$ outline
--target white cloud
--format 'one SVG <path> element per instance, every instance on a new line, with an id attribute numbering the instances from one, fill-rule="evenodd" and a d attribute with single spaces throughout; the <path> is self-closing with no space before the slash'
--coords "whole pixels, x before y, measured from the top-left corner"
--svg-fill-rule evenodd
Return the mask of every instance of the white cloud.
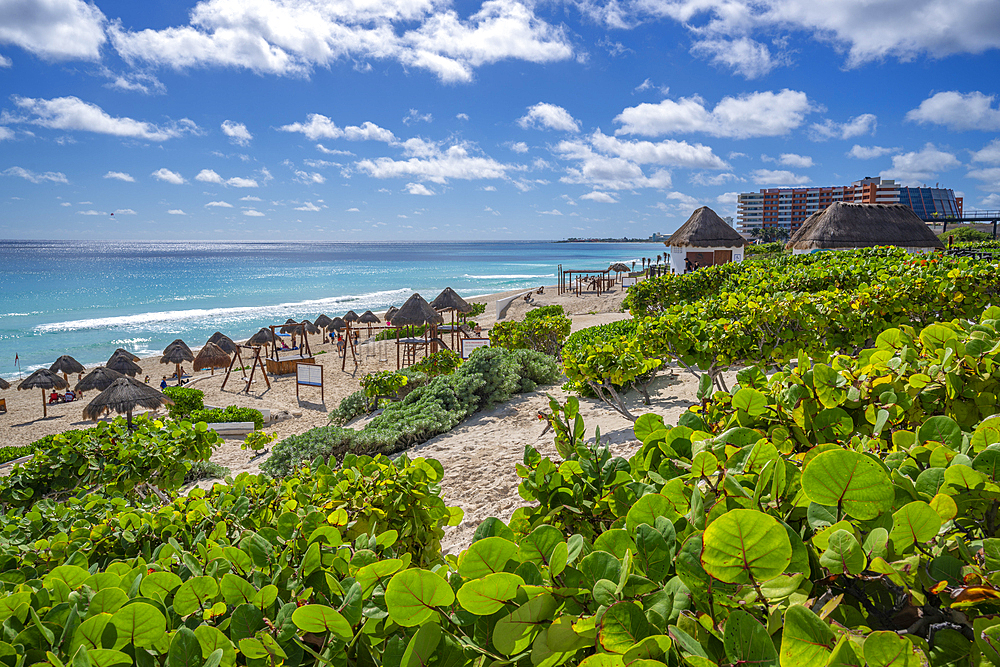
<path id="1" fill-rule="evenodd" d="M 846 153 L 850 157 L 858 159 L 874 159 L 898 151 L 898 148 L 875 146 L 863 146 L 856 144 Z"/>
<path id="2" fill-rule="evenodd" d="M 459 113 L 457 114 L 456 115 L 456 119 L 467 121 L 469 121 L 470 117 L 465 113 Z"/>
<path id="3" fill-rule="evenodd" d="M 782 165 L 800 169 L 814 167 L 814 162 L 810 156 L 804 156 L 792 153 L 781 154 L 779 158 L 772 158 L 766 155 L 761 156 L 762 161 L 767 162 L 776 162 Z"/>
<path id="4" fill-rule="evenodd" d="M 117 73 L 105 67 L 100 72 L 111 81 L 105 84 L 105 87 L 128 92 L 139 92 L 147 95 L 152 94 L 162 94 L 166 93 L 166 87 L 153 75 L 145 72 L 133 71 L 125 73 Z"/>
<path id="5" fill-rule="evenodd" d="M 433 122 L 433 115 L 429 113 L 422 114 L 416 109 L 411 108 L 406 116 L 402 120 L 403 123 L 408 126 L 414 123 L 423 122 L 429 123 Z"/>
<path id="6" fill-rule="evenodd" d="M 323 175 L 317 172 L 312 172 L 312 173 L 299 170 L 295 170 L 295 180 L 306 185 L 312 185 L 324 183 L 326 179 Z"/>
<path id="7" fill-rule="evenodd" d="M 529 148 L 526 142 L 514 142 L 510 144 L 510 149 L 514 152 L 519 154 L 523 154 L 528 152 Z"/>
<path id="8" fill-rule="evenodd" d="M 965 94 L 956 91 L 938 92 L 922 102 L 917 108 L 910 111 L 905 116 L 906 120 L 923 124 L 928 123 L 943 125 L 952 130 L 970 130 L 993 131 L 1000 130 L 1000 110 L 992 107 L 996 96 L 976 91 Z"/>
<path id="9" fill-rule="evenodd" d="M 1000 209 L 1000 194 L 994 193 L 987 196 L 980 201 L 980 206 L 985 209 L 994 209 L 992 210 Z"/>
<path id="10" fill-rule="evenodd" d="M 376 178 L 404 178 L 415 177 L 423 180 L 444 184 L 450 179 L 474 180 L 489 179 L 501 179 L 506 177 L 506 172 L 515 167 L 500 163 L 488 157 L 470 155 L 468 147 L 464 145 L 454 145 L 442 151 L 434 146 L 425 157 L 413 157 L 407 160 L 395 160 L 388 158 L 366 159 L 355 163 L 358 169 Z"/>
<path id="11" fill-rule="evenodd" d="M 1000 191 L 1000 167 L 987 168 L 970 170 L 966 175 L 967 178 L 972 178 L 981 181 L 980 189 L 993 192 Z"/>
<path id="12" fill-rule="evenodd" d="M 516 122 L 524 129 L 534 128 L 543 129 L 551 129 L 569 132 L 578 132 L 580 128 L 577 120 L 572 117 L 567 110 L 559 106 L 547 103 L 540 103 L 528 108 L 528 113 Z"/>
<path id="13" fill-rule="evenodd" d="M 13 139 L 15 135 L 13 131 L 6 127 L 0 126 L 0 141 L 4 140 Z"/>
<path id="14" fill-rule="evenodd" d="M 252 195 L 248 195 L 241 198 L 240 197 L 240 201 L 247 201 L 260 202 L 263 200 L 260 198 Z"/>
<path id="15" fill-rule="evenodd" d="M 248 130 L 245 124 L 236 122 L 229 120 L 225 120 L 221 125 L 222 130 L 230 139 L 232 143 L 242 146 L 248 146 L 253 137 Z"/>
<path id="16" fill-rule="evenodd" d="M 545 215 L 563 216 L 563 213 L 557 209 L 553 209 L 549 211 L 540 211 L 540 214 Z"/>
<path id="17" fill-rule="evenodd" d="M 475 13 L 464 19 L 437 0 L 389 0 L 385 2 L 319 2 L 315 0 L 202 0 L 190 11 L 191 24 L 132 32 L 116 22 L 108 29 L 114 46 L 127 63 L 143 62 L 180 69 L 206 66 L 242 68 L 282 76 L 308 76 L 314 68 L 352 60 L 358 70 L 371 69 L 368 59 L 396 61 L 405 67 L 428 70 L 446 82 L 471 82 L 475 67 L 503 60 L 525 60 L 538 63 L 569 59 L 574 52 L 564 29 L 554 27 L 537 17 L 530 6 L 514 0 L 486 0 Z"/>
<path id="18" fill-rule="evenodd" d="M 352 152 L 335 149 L 329 149 L 322 145 L 324 144 L 317 143 L 316 147 L 319 151 L 325 154 L 332 155 L 352 156 L 356 155 Z"/>
<path id="19" fill-rule="evenodd" d="M 110 171 L 105 174 L 103 178 L 108 179 L 114 179 L 126 182 L 135 182 L 135 180 L 132 176 L 124 172 Z"/>
<path id="20" fill-rule="evenodd" d="M 68 183 L 66 176 L 60 172 L 51 172 L 38 173 L 16 166 L 0 171 L 0 175 L 20 177 L 33 183 L 38 184 L 46 181 L 56 183 Z"/>
<path id="21" fill-rule="evenodd" d="M 812 138 L 819 141 L 837 138 L 846 140 L 855 137 L 865 135 L 874 135 L 877 128 L 877 115 L 866 113 L 849 119 L 843 123 L 837 123 L 827 118 L 821 123 L 812 123 L 810 130 Z"/>
<path id="22" fill-rule="evenodd" d="M 353 208 L 346 209 L 346 212 L 359 212 L 359 209 L 355 207 L 351 207 Z"/>
<path id="23" fill-rule="evenodd" d="M 315 168 L 323 168 L 335 166 L 343 166 L 339 163 L 325 160 L 304 159 L 303 163 L 307 166 Z"/>
<path id="24" fill-rule="evenodd" d="M 1000 139 L 994 139 L 992 142 L 979 151 L 972 153 L 972 161 L 977 162 L 983 162 L 993 164 L 1000 164 Z"/>
<path id="25" fill-rule="evenodd" d="M 785 89 L 778 93 L 768 91 L 745 94 L 738 97 L 725 97 L 709 112 L 702 97 L 682 98 L 678 101 L 667 99 L 656 104 L 646 103 L 624 109 L 614 120 L 623 125 L 615 134 L 637 134 L 651 136 L 684 132 L 699 132 L 720 137 L 744 138 L 785 135 L 802 125 L 806 115 L 815 109 L 804 92 Z"/>
<path id="26" fill-rule="evenodd" d="M 295 206 L 295 210 L 302 211 L 316 212 L 321 211 L 321 208 L 317 206 L 310 201 L 306 201 L 302 206 L 296 207 Z"/>
<path id="27" fill-rule="evenodd" d="M 619 157 L 610 157 L 596 153 L 587 145 L 577 142 L 561 142 L 557 148 L 564 159 L 575 160 L 580 163 L 578 168 L 568 168 L 565 176 L 560 179 L 564 183 L 588 185 L 601 190 L 611 189 L 616 190 L 642 188 L 650 188 L 665 189 L 671 187 L 671 176 L 667 170 L 659 170 L 649 176 L 645 175 L 641 167 L 633 161 Z"/>
<path id="28" fill-rule="evenodd" d="M 182 216 L 187 215 L 183 210 L 179 209 L 172 209 L 167 211 L 168 214 L 173 215 L 180 215 Z"/>
<path id="29" fill-rule="evenodd" d="M 938 172 L 951 170 L 961 166 L 961 162 L 953 154 L 937 149 L 934 144 L 928 142 L 922 150 L 892 156 L 892 168 L 880 172 L 882 177 L 898 179 L 903 185 L 918 186 L 933 181 Z"/>
<path id="30" fill-rule="evenodd" d="M 696 173 L 691 176 L 690 181 L 695 184 L 699 185 L 717 187 L 725 184 L 731 181 L 737 182 L 745 180 L 739 177 L 735 174 L 731 172 L 717 173 L 719 174 L 708 175 L 701 173 Z"/>
<path id="31" fill-rule="evenodd" d="M 579 198 L 592 201 L 598 203 L 618 203 L 618 199 L 611 194 L 595 190 L 589 193 L 580 196 Z"/>
<path id="32" fill-rule="evenodd" d="M 259 187 L 257 180 L 240 177 L 231 177 L 226 182 L 227 186 L 242 188 Z"/>
<path id="33" fill-rule="evenodd" d="M 227 202 L 223 201 L 213 201 L 205 204 L 205 207 L 233 208 L 233 205 Z"/>
<path id="34" fill-rule="evenodd" d="M 799 185 L 809 183 L 811 179 L 807 176 L 800 176 L 786 170 L 778 170 L 758 169 L 751 172 L 751 179 L 756 183 L 762 185 Z"/>
<path id="35" fill-rule="evenodd" d="M 244 216 L 253 217 L 263 217 L 265 214 L 254 209 L 247 209 L 242 212 Z"/>
<path id="36" fill-rule="evenodd" d="M 170 169 L 162 168 L 152 172 L 151 175 L 158 180 L 177 185 L 185 183 L 185 179 L 178 173 L 168 170 Z"/>
<path id="37" fill-rule="evenodd" d="M 113 214 L 118 216 L 125 215 L 137 215 L 136 211 L 130 208 L 123 209 L 116 209 Z"/>
<path id="38" fill-rule="evenodd" d="M 68 202 L 62 202 L 59 206 L 68 207 L 72 206 L 72 203 Z"/>
<path id="39" fill-rule="evenodd" d="M 0 68 L 9 68 L 13 66 L 13 61 L 9 58 L 0 54 Z"/>
<path id="40" fill-rule="evenodd" d="M 746 37 L 741 37 L 736 39 L 715 38 L 696 41 L 690 51 L 694 55 L 709 58 L 713 64 L 726 67 L 748 79 L 755 79 L 767 74 L 780 65 L 787 64 L 787 58 L 783 56 L 772 56 L 770 49 L 766 45 Z"/>
<path id="41" fill-rule="evenodd" d="M 84 60 L 97 61 L 101 58 L 100 48 L 106 42 L 105 30 L 106 18 L 95 5 L 79 0 L 9 0 L 0 4 L 0 43 L 16 45 L 46 60 Z"/>
<path id="42" fill-rule="evenodd" d="M 735 206 L 738 202 L 738 197 L 740 193 L 734 191 L 732 192 L 727 192 L 717 196 L 716 198 L 716 202 L 721 205 L 730 205 Z"/>
<path id="43" fill-rule="evenodd" d="M 597 130 L 590 138 L 593 147 L 602 153 L 628 159 L 639 164 L 659 164 L 669 166 L 706 169 L 727 169 L 730 165 L 714 154 L 712 148 L 699 143 L 691 145 L 685 141 L 667 140 L 656 143 L 645 141 L 630 142 L 608 136 Z"/>
<path id="44" fill-rule="evenodd" d="M 94 210 L 85 210 L 77 211 L 77 214 L 81 215 L 90 216 L 108 216 L 108 212 Z"/>
<path id="45" fill-rule="evenodd" d="M 223 184 L 224 180 L 218 173 L 210 169 L 203 169 L 196 175 L 195 180 L 208 183 Z"/>
<path id="46" fill-rule="evenodd" d="M 279 127 L 279 131 L 303 133 L 309 140 L 316 140 L 321 138 L 332 139 L 345 139 L 354 141 L 367 140 L 372 140 L 390 143 L 395 142 L 395 137 L 392 132 L 367 121 L 360 126 L 347 126 L 343 128 L 339 127 L 327 116 L 313 113 L 307 115 L 307 123 L 297 122 Z M 326 152 L 327 149 L 320 146 L 320 150 Z"/>
<path id="47" fill-rule="evenodd" d="M 412 195 L 431 196 L 435 194 L 434 192 L 421 183 L 409 183 L 405 186 L 408 194 Z"/>
<path id="48" fill-rule="evenodd" d="M 49 100 L 14 96 L 13 101 L 23 112 L 31 115 L 9 120 L 28 123 L 51 129 L 85 131 L 115 136 L 159 141 L 163 141 L 198 131 L 198 126 L 187 118 L 166 126 L 159 126 L 154 124 L 125 117 L 113 117 L 98 106 L 84 101 L 74 96 L 55 98 Z"/>

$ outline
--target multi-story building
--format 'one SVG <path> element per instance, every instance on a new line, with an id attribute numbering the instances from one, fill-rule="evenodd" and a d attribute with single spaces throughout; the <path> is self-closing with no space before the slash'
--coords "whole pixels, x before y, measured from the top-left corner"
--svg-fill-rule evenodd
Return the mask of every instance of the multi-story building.
<path id="1" fill-rule="evenodd" d="M 837 201 L 856 203 L 907 204 L 922 218 L 956 216 L 962 216 L 962 198 L 956 198 L 953 190 L 940 188 L 915 188 L 903 187 L 894 181 L 877 177 L 866 177 L 847 186 L 763 189 L 756 193 L 741 193 L 738 200 L 737 230 L 747 235 L 756 228 L 767 227 L 782 227 L 793 232 L 811 215 Z"/>

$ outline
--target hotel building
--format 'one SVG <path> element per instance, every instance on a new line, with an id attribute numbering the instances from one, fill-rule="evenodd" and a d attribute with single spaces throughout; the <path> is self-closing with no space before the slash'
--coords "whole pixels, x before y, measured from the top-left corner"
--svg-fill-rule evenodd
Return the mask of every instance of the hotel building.
<path id="1" fill-rule="evenodd" d="M 753 229 L 764 227 L 783 227 L 793 232 L 811 215 L 837 201 L 857 203 L 904 204 L 910 207 L 923 219 L 955 217 L 961 217 L 963 209 L 962 197 L 956 197 L 952 189 L 938 188 L 914 188 L 901 186 L 893 180 L 869 177 L 847 186 L 763 189 L 756 193 L 740 193 L 738 201 L 737 230 L 744 234 L 750 234 Z"/>

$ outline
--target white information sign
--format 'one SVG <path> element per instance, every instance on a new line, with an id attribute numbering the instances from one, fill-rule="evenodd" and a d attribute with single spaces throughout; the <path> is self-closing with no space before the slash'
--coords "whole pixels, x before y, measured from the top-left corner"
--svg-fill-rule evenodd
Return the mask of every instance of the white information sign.
<path id="1" fill-rule="evenodd" d="M 637 283 L 637 279 L 633 277 L 622 277 L 622 287 L 629 287 L 634 285 Z"/>
<path id="2" fill-rule="evenodd" d="M 461 340 L 461 355 L 462 359 L 468 359 L 474 350 L 481 347 L 486 347 L 490 346 L 490 342 L 489 338 L 466 338 Z"/>
<path id="3" fill-rule="evenodd" d="M 298 399 L 299 386 L 309 386 L 321 388 L 321 400 L 325 400 L 323 393 L 323 366 L 318 364 L 312 364 L 300 363 L 296 365 L 296 394 Z"/>

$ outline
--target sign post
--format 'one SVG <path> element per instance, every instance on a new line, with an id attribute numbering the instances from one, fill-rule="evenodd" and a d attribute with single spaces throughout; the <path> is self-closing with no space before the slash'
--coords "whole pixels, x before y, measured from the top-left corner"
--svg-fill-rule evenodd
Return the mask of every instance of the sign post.
<path id="1" fill-rule="evenodd" d="M 319 387 L 321 390 L 321 401 L 325 403 L 323 376 L 323 366 L 318 364 L 299 363 L 296 367 L 296 396 L 299 401 L 299 386 L 306 386 Z"/>
<path id="2" fill-rule="evenodd" d="M 468 359 L 474 350 L 481 347 L 486 347 L 490 346 L 490 338 L 465 338 L 461 340 L 461 357 L 463 360 Z"/>

